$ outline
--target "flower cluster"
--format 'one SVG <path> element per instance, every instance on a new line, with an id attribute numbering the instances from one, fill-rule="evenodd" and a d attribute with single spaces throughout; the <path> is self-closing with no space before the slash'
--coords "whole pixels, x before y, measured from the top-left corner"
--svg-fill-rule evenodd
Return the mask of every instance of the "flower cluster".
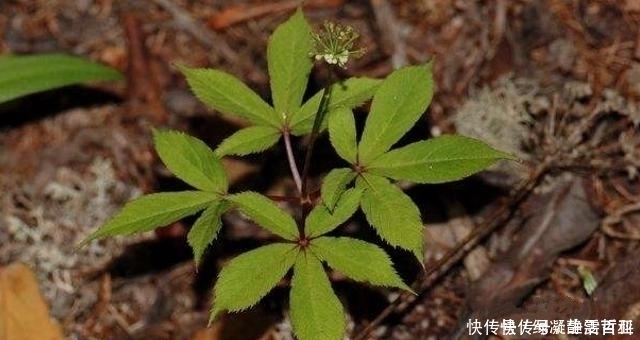
<path id="1" fill-rule="evenodd" d="M 314 50 L 312 54 L 316 60 L 320 60 L 324 59 L 326 63 L 333 65 L 337 65 L 344 68 L 350 57 L 358 58 L 365 54 L 364 48 L 354 49 L 354 45 L 360 34 L 351 26 L 338 24 L 331 22 L 325 22 L 319 33 L 312 33 L 315 44 Z"/>

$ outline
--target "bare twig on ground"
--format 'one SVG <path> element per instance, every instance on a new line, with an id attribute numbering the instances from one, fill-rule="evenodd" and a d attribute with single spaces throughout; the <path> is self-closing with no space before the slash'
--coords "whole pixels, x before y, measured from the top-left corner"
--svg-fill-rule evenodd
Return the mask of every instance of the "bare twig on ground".
<path id="1" fill-rule="evenodd" d="M 140 22 L 136 15 L 130 12 L 125 12 L 122 16 L 122 22 L 128 43 L 128 51 L 129 57 L 127 74 L 129 102 L 129 111 L 140 111 L 145 113 L 153 123 L 158 124 L 165 123 L 168 119 L 168 114 L 162 100 L 161 90 L 156 78 L 149 76 L 153 74 L 149 66 L 149 58 L 144 43 L 144 37 L 140 27 Z M 134 106 L 140 104 L 146 106 L 146 108 L 139 110 Z"/>
<path id="2" fill-rule="evenodd" d="M 283 2 L 259 4 L 235 4 L 226 8 L 220 12 L 213 15 L 209 18 L 207 25 L 214 30 L 221 30 L 233 25 L 268 15 L 272 13 L 283 12 L 292 10 L 301 5 L 300 0 L 293 0 Z M 343 4 L 345 0 L 312 0 L 301 3 L 305 8 L 312 7 L 337 7 Z"/>
<path id="3" fill-rule="evenodd" d="M 381 50 L 391 58 L 392 68 L 397 69 L 408 64 L 405 39 L 402 35 L 400 24 L 397 19 L 396 19 L 391 6 L 387 0 L 370 0 L 370 4 L 376 20 L 376 24 Z"/>
<path id="4" fill-rule="evenodd" d="M 153 0 L 153 2 L 164 9 L 172 15 L 177 26 L 190 34 L 199 42 L 206 47 L 210 49 L 214 49 L 218 52 L 228 61 L 233 61 L 238 59 L 237 55 L 224 40 L 201 24 L 193 19 L 188 12 L 169 0 Z"/>

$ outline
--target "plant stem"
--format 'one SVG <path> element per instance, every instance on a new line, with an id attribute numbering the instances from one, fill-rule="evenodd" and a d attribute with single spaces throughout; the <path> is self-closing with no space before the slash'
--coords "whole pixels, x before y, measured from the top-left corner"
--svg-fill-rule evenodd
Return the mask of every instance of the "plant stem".
<path id="1" fill-rule="evenodd" d="M 333 75 L 330 67 L 329 66 L 328 85 L 324 87 L 323 92 L 319 106 L 315 116 L 314 122 L 310 136 L 309 144 L 307 150 L 302 170 L 302 176 L 301 180 L 302 184 L 300 192 L 302 201 L 309 202 L 308 183 L 309 170 L 313 153 L 315 143 L 319 134 L 320 127 L 325 115 L 326 115 L 330 96 L 331 96 L 331 88 Z"/>
<path id="2" fill-rule="evenodd" d="M 283 137 L 285 145 L 286 152 L 287 154 L 287 158 L 292 176 L 299 194 L 303 195 L 302 194 L 303 186 L 299 171 L 293 153 L 291 142 L 291 136 L 289 131 L 285 130 L 283 133 Z"/>

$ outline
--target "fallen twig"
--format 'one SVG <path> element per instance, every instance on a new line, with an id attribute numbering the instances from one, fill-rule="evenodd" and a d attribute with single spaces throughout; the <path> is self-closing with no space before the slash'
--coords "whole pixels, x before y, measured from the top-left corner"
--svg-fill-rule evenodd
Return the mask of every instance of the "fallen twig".
<path id="1" fill-rule="evenodd" d="M 397 69 L 408 64 L 405 39 L 401 33 L 400 23 L 398 22 L 388 1 L 384 0 L 370 0 L 370 5 L 375 17 L 379 40 L 383 52 L 390 56 L 393 69 Z"/>
<path id="2" fill-rule="evenodd" d="M 131 106 L 129 111 L 141 111 L 146 113 L 150 120 L 157 124 L 161 124 L 167 121 L 168 114 L 164 105 L 161 99 L 161 90 L 157 82 L 154 77 L 149 77 L 152 73 L 149 66 L 149 58 L 144 43 L 144 37 L 140 27 L 140 22 L 134 13 L 126 12 L 122 16 L 122 21 L 128 44 L 128 67 L 127 74 L 129 103 Z M 137 104 L 141 104 L 146 106 L 144 110 L 140 110 L 134 106 Z"/>
<path id="3" fill-rule="evenodd" d="M 188 12 L 178 6 L 169 0 L 153 0 L 156 4 L 164 9 L 172 15 L 177 26 L 190 34 L 199 42 L 206 47 L 210 49 L 215 48 L 226 60 L 231 61 L 237 60 L 238 56 L 228 45 L 224 40 L 219 37 L 213 32 L 203 25 L 195 21 Z"/>
<path id="4" fill-rule="evenodd" d="M 207 24 L 212 29 L 217 30 L 221 30 L 233 25 L 250 20 L 268 15 L 268 14 L 293 10 L 300 5 L 300 1 L 296 0 L 286 1 L 272 3 L 258 4 L 240 4 L 232 5 L 210 17 Z M 302 3 L 304 7 L 337 7 L 343 4 L 345 0 L 311 0 Z"/>

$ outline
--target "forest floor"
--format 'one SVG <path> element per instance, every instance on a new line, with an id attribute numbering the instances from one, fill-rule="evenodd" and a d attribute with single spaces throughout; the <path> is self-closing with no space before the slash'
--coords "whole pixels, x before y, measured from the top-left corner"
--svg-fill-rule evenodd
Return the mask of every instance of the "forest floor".
<path id="1" fill-rule="evenodd" d="M 383 77 L 401 66 L 432 61 L 436 90 L 431 106 L 410 134 L 417 139 L 454 131 L 481 139 L 522 159 L 522 163 L 501 164 L 482 174 L 456 183 L 405 188 L 423 212 L 426 248 L 424 272 L 402 252 L 390 250 L 403 278 L 417 287 L 416 297 L 335 278 L 334 287 L 349 311 L 349 338 L 384 339 L 432 339 L 481 338 L 469 334 L 468 320 L 631 320 L 640 328 L 640 100 L 640 6 L 638 1 L 495 0 L 491 1 L 430 0 L 308 0 L 303 11 L 314 26 L 331 19 L 357 28 L 367 55 L 349 64 L 342 76 Z M 184 238 L 189 220 L 137 236 L 105 239 L 78 250 L 74 246 L 129 200 L 144 193 L 183 188 L 161 165 L 151 145 L 151 127 L 170 127 L 198 136 L 214 146 L 244 123 L 226 119 L 197 102 L 172 63 L 219 68 L 240 78 L 266 98 L 270 95 L 265 56 L 269 34 L 292 13 L 299 1 L 127 0 L 0 0 L 0 54 L 64 52 L 87 57 L 123 71 L 126 82 L 66 88 L 35 95 L 0 107 L 0 285 L 11 264 L 25 263 L 32 271 L 50 314 L 66 339 L 292 339 L 287 313 L 286 287 L 277 288 L 252 310 L 224 316 L 207 328 L 210 293 L 217 272 L 231 257 L 264 241 L 269 236 L 237 215 L 227 216 L 224 229 L 197 271 Z M 287 195 L 292 188 L 281 145 L 260 157 L 225 159 L 235 190 L 248 189 Z M 316 163 L 332 162 L 331 150 L 321 140 Z M 317 91 L 327 77 L 315 69 L 310 80 Z M 590 273 L 598 282 L 589 295 L 584 286 Z M 12 307 L 0 298 L 0 317 Z M 567 335 L 538 335 L 530 337 L 566 339 Z M 351 228 L 368 228 L 356 218 Z M 303 151 L 305 140 L 298 140 L 297 150 Z M 375 319 L 386 310 L 388 317 Z"/>

